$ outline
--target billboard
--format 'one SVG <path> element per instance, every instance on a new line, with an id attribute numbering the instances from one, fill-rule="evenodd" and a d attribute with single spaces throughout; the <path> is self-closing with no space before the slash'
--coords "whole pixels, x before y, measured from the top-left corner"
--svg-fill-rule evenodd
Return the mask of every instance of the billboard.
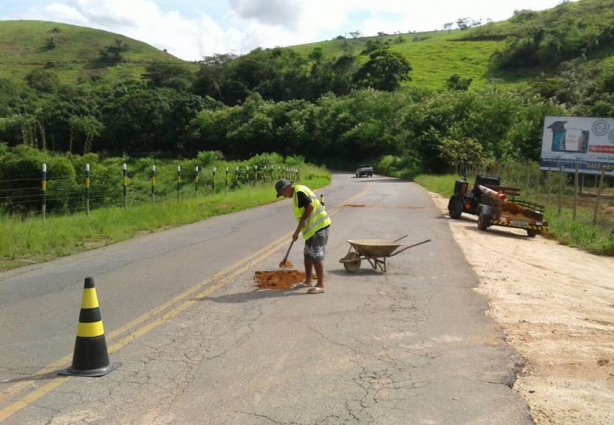
<path id="1" fill-rule="evenodd" d="M 600 174 L 603 167 L 608 175 L 614 174 L 614 118 L 564 117 L 546 116 L 544 122 L 540 167 L 541 170 L 559 170 L 561 166 L 564 172 L 574 172 L 577 163 L 580 173 L 587 174 Z"/>

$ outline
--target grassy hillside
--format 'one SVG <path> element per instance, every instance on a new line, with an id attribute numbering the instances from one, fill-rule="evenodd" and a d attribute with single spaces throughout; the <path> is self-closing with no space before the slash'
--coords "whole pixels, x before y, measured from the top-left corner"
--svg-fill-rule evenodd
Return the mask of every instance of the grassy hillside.
<path id="1" fill-rule="evenodd" d="M 472 89 L 492 84 L 505 88 L 525 88 L 530 80 L 555 74 L 559 62 L 552 61 L 550 68 L 546 63 L 537 67 L 520 68 L 494 74 L 489 71 L 493 53 L 504 51 L 509 42 L 515 40 L 531 40 L 537 37 L 546 37 L 549 44 L 565 42 L 567 48 L 577 46 L 576 51 L 566 60 L 575 59 L 578 67 L 614 67 L 614 0 L 581 0 L 571 2 L 563 1 L 558 6 L 542 12 L 518 11 L 508 20 L 465 30 L 447 30 L 331 40 L 287 47 L 306 57 L 315 48 L 321 48 L 326 58 L 338 57 L 345 53 L 359 54 L 371 43 L 387 44 L 392 51 L 401 53 L 412 66 L 411 80 L 403 86 L 440 90 L 452 75 L 457 74 L 463 79 L 472 78 Z M 199 65 L 186 62 L 146 44 L 123 36 L 99 30 L 50 22 L 28 21 L 0 21 L 0 78 L 22 79 L 31 69 L 45 67 L 56 72 L 64 83 L 87 81 L 90 76 L 108 76 L 120 79 L 139 77 L 146 65 L 154 61 L 163 61 L 188 65 L 195 73 Z M 100 61 L 100 50 L 113 44 L 117 39 L 129 46 L 124 62 L 115 66 Z M 358 60 L 367 61 L 369 55 L 361 55 Z M 49 49 L 50 39 L 56 45 Z M 581 55 L 582 61 L 576 60 Z"/>
<path id="2" fill-rule="evenodd" d="M 346 50 L 357 54 L 364 50 L 368 42 L 379 41 L 383 43 L 388 42 L 392 51 L 401 53 L 408 61 L 413 69 L 410 75 L 413 81 L 403 84 L 407 86 L 434 89 L 441 89 L 449 77 L 454 74 L 473 79 L 472 87 L 482 87 L 489 83 L 489 77 L 487 73 L 489 59 L 492 53 L 504 42 L 488 40 L 463 40 L 459 37 L 463 34 L 458 30 L 454 30 L 371 37 L 362 37 L 355 39 L 335 40 L 290 47 L 299 53 L 306 55 L 315 48 L 321 48 L 326 56 L 340 56 Z M 516 84 L 511 80 L 503 84 Z M 363 56 L 363 60 L 367 60 L 368 56 Z"/>
<path id="3" fill-rule="evenodd" d="M 181 64 L 186 62 L 142 42 L 109 32 L 59 23 L 34 21 L 0 21 L 0 61 L 3 65 L 0 69 L 0 78 L 5 78 L 22 80 L 29 71 L 36 68 L 46 67 L 57 73 L 63 83 L 75 83 L 86 80 L 93 75 L 102 76 L 108 74 L 121 79 L 140 76 L 147 64 L 157 60 Z M 392 49 L 407 57 L 413 69 L 411 74 L 412 80 L 404 85 L 434 89 L 440 89 L 449 77 L 454 74 L 473 79 L 472 87 L 482 87 L 490 81 L 486 74 L 489 58 L 502 41 L 462 40 L 460 30 L 371 37 L 362 37 L 355 39 L 322 41 L 315 43 L 288 47 L 305 56 L 318 46 L 329 57 L 341 56 L 345 50 L 358 54 L 364 49 L 369 41 L 389 42 Z M 100 50 L 115 43 L 116 39 L 128 44 L 130 50 L 124 54 L 126 61 L 114 67 L 100 62 Z M 53 37 L 55 47 L 50 49 L 46 46 Z M 196 72 L 197 65 L 191 64 Z"/>
<path id="4" fill-rule="evenodd" d="M 543 11 L 518 10 L 510 19 L 500 22 L 491 22 L 481 26 L 464 30 L 441 31 L 339 40 L 333 40 L 291 47 L 305 55 L 318 46 L 328 56 L 338 56 L 349 50 L 355 54 L 361 52 L 370 41 L 388 42 L 392 51 L 400 52 L 412 66 L 412 81 L 404 84 L 408 86 L 433 89 L 440 89 L 451 75 L 457 74 L 462 78 L 472 78 L 472 89 L 492 84 L 507 88 L 525 88 L 529 81 L 555 75 L 561 62 L 570 61 L 580 69 L 600 69 L 614 67 L 614 0 L 580 0 L 576 1 L 562 1 L 556 7 Z M 549 61 L 547 57 L 538 66 L 524 67 L 509 71 L 493 73 L 489 70 L 493 53 L 504 51 L 510 42 L 545 39 L 537 49 L 543 49 L 545 44 L 558 45 L 562 56 L 569 56 Z"/>
<path id="5" fill-rule="evenodd" d="M 120 35 L 100 30 L 58 23 L 37 21 L 0 21 L 0 78 L 4 78 L 22 80 L 29 71 L 42 67 L 52 70 L 58 74 L 62 82 L 68 84 L 86 81 L 92 75 L 103 76 L 109 74 L 122 78 L 140 77 L 146 65 L 154 61 L 161 61 L 175 63 L 184 63 L 184 61 L 142 42 Z M 124 54 L 125 61 L 115 66 L 100 61 L 100 51 L 115 43 L 119 39 L 130 49 Z M 49 48 L 53 43 L 55 47 Z"/>

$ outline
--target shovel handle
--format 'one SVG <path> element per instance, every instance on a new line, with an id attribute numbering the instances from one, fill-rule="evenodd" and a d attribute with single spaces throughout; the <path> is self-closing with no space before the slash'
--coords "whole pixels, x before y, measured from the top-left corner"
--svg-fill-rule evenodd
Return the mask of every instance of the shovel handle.
<path id="1" fill-rule="evenodd" d="M 283 257 L 282 263 L 285 263 L 288 257 L 290 251 L 293 245 L 294 241 L 293 239 L 286 253 L 284 259 Z"/>

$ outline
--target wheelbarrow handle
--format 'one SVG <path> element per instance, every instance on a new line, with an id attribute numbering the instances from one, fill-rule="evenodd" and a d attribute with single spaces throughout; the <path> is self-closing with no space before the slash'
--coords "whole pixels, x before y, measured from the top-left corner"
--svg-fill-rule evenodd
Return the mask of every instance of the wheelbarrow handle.
<path id="1" fill-rule="evenodd" d="M 431 241 L 431 239 L 427 239 L 427 240 L 411 245 L 405 247 L 397 251 L 390 255 L 390 257 L 394 256 L 410 248 L 426 243 Z"/>
<path id="2" fill-rule="evenodd" d="M 401 240 L 407 237 L 409 235 L 404 235 L 406 236 L 402 236 L 402 237 L 395 240 L 392 242 L 396 242 Z"/>

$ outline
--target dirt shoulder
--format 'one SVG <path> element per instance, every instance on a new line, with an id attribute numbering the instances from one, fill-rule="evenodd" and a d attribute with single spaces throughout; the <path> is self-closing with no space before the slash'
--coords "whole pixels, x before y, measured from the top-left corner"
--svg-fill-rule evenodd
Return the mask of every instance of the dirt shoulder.
<path id="1" fill-rule="evenodd" d="M 461 219 L 448 221 L 455 239 L 479 278 L 479 285 L 475 290 L 488 298 L 490 303 L 489 315 L 500 324 L 507 337 L 508 343 L 525 358 L 525 366 L 513 387 L 528 401 L 535 424 L 563 424 L 567 425 L 614 424 L 614 258 L 595 256 L 541 237 L 528 238 L 525 231 L 494 226 L 485 231 L 478 230 L 475 217 L 463 214 Z M 447 199 L 431 192 L 435 205 L 447 216 Z"/>

